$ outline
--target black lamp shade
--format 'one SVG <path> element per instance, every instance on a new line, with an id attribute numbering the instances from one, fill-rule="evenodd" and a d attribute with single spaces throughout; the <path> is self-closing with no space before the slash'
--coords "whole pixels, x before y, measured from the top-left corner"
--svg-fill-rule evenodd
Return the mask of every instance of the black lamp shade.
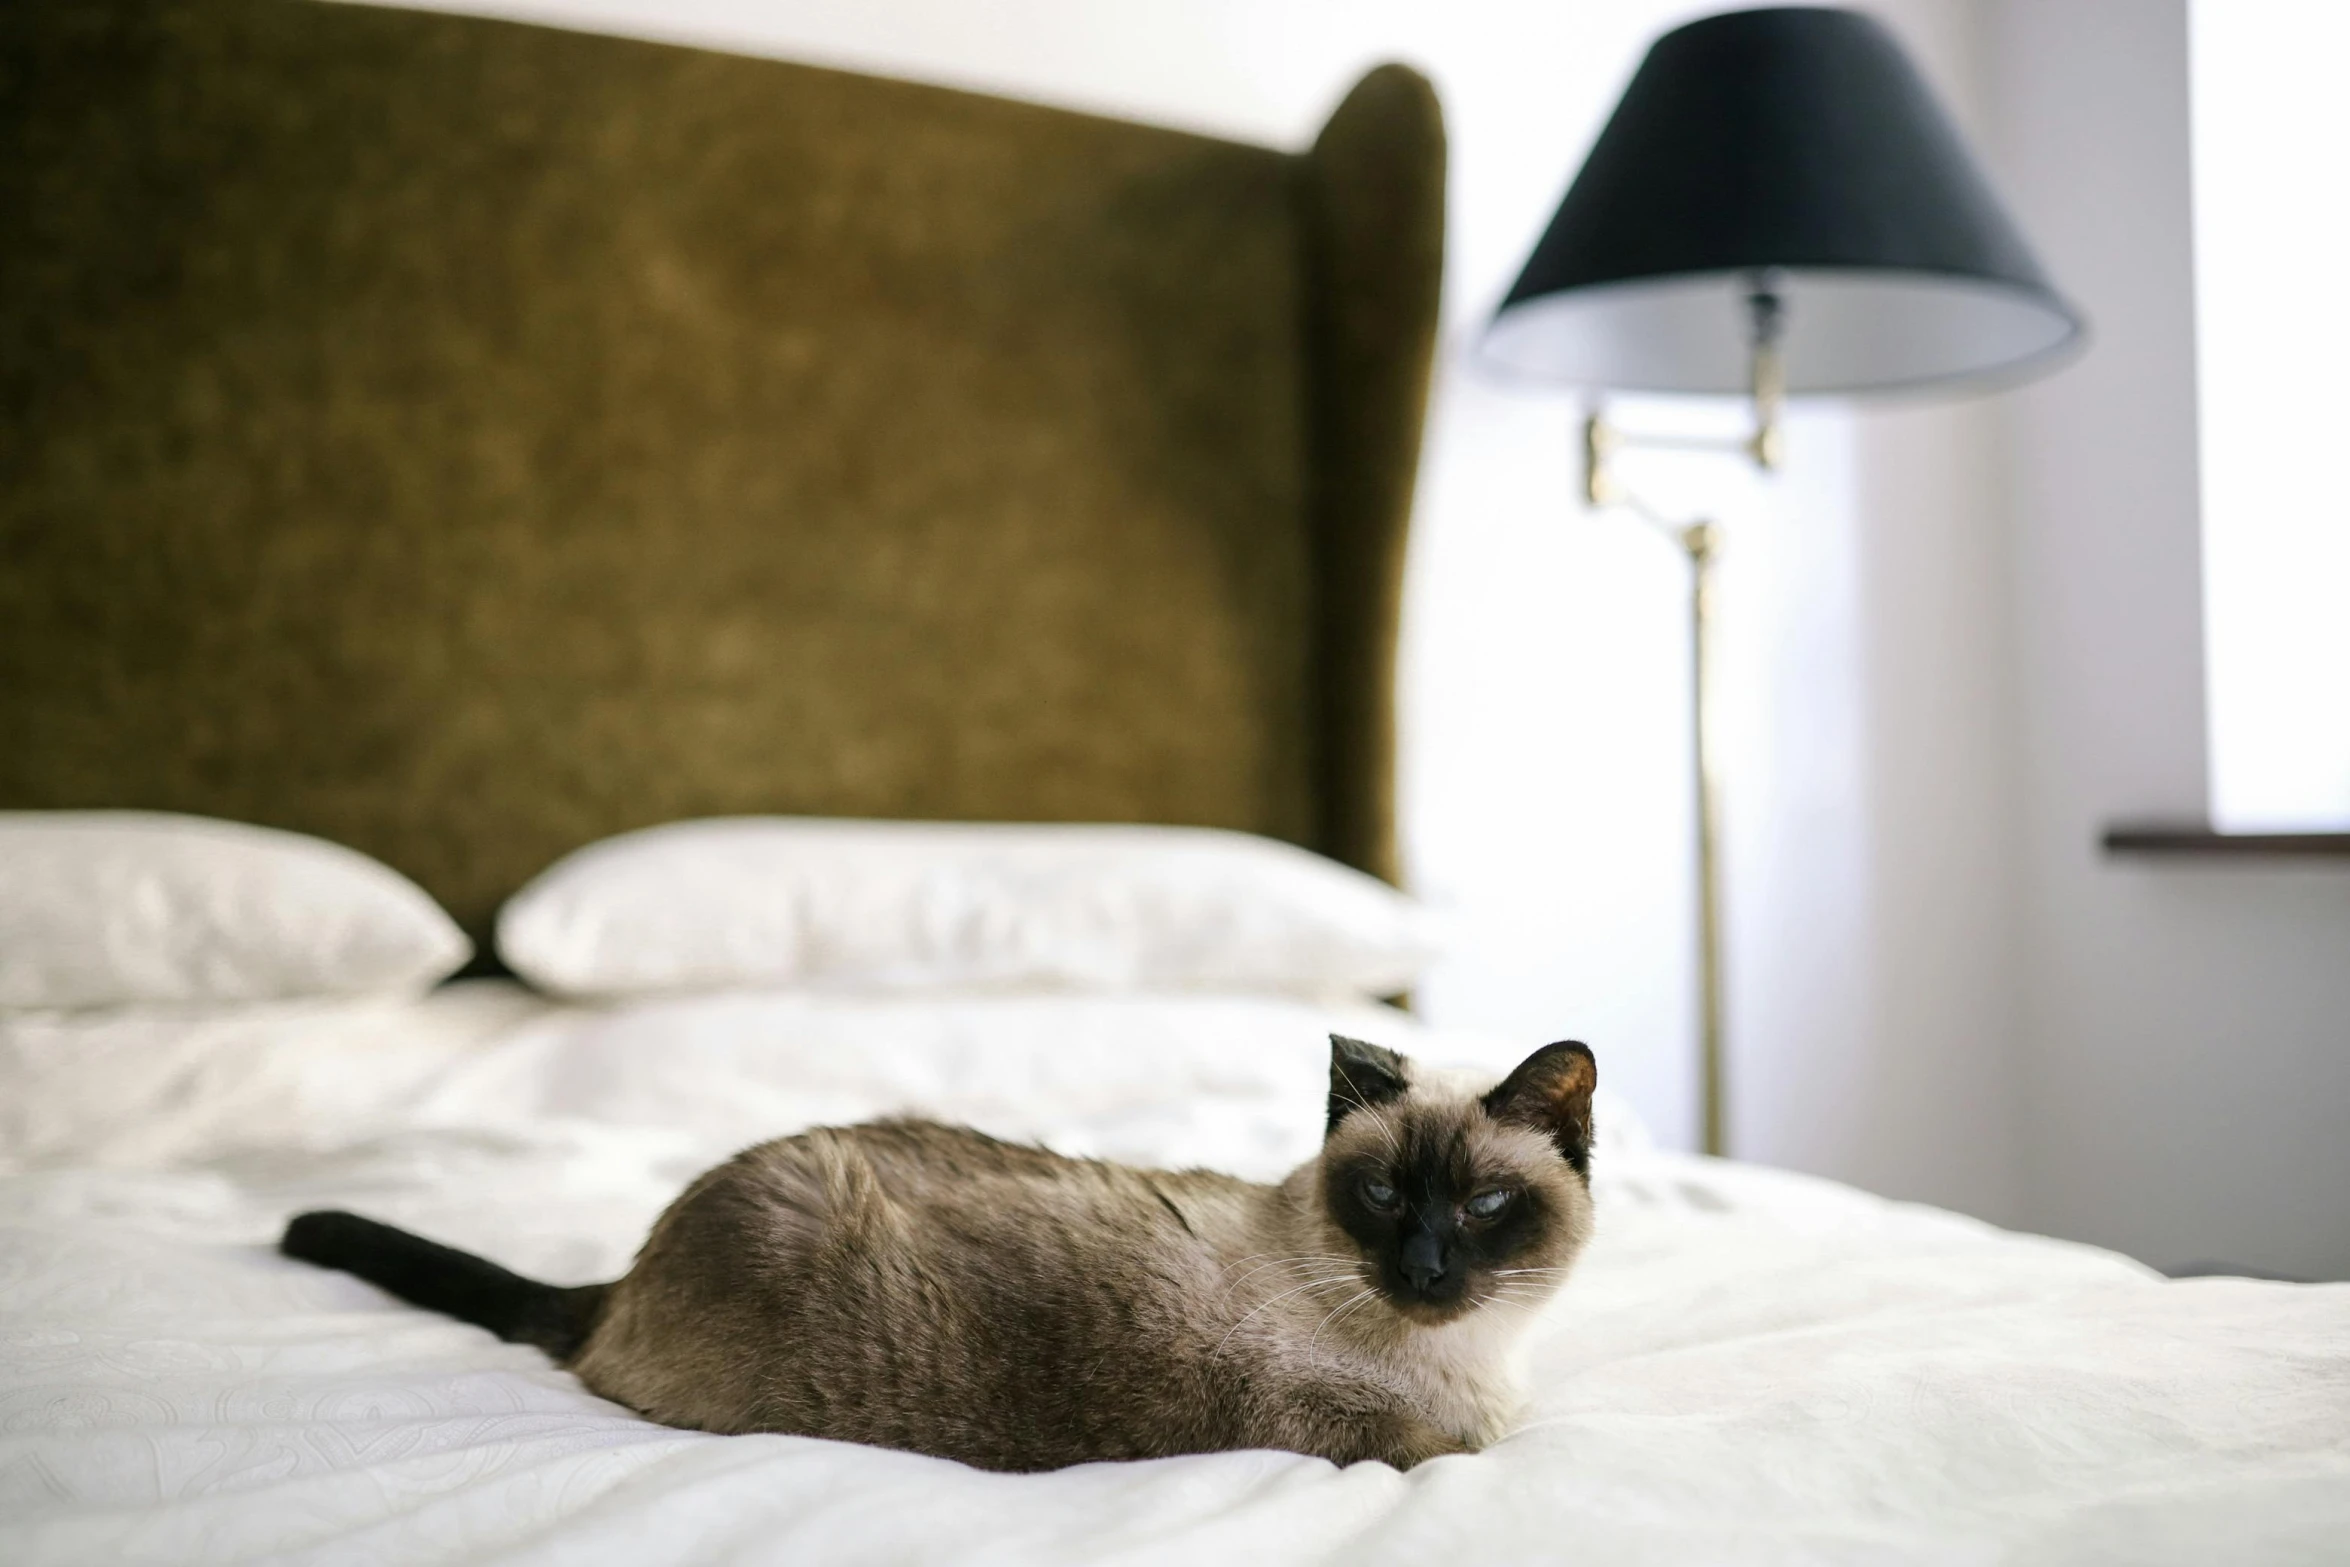
<path id="1" fill-rule="evenodd" d="M 2050 358 L 2080 333 L 2080 319 L 2051 286 L 1913 67 L 1884 27 L 1858 13 L 1818 7 L 1728 12 L 1683 26 L 1655 42 L 1480 345 L 1487 363 L 1534 378 L 1595 388 L 1696 393 L 1735 393 L 1748 387 L 1752 331 L 1746 298 L 1763 277 L 1784 305 L 1785 384 L 1790 394 L 1870 391 L 2001 376 Z"/>

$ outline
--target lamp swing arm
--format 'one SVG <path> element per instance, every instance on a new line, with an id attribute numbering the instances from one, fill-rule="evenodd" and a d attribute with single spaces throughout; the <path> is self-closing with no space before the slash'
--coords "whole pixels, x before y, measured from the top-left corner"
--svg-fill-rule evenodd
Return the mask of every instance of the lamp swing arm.
<path id="1" fill-rule="evenodd" d="M 1751 432 L 1743 437 L 1674 435 L 1623 431 L 1608 420 L 1603 406 L 1595 406 L 1583 423 L 1584 497 L 1590 507 L 1622 505 L 1676 535 L 1681 527 L 1664 521 L 1649 506 L 1617 484 L 1610 460 L 1620 450 L 1706 451 L 1744 455 L 1765 471 L 1777 471 L 1782 459 L 1781 417 L 1785 398 L 1784 339 L 1787 306 L 1769 274 L 1759 274 L 1752 280 L 1747 296 L 1750 336 L 1749 394 L 1753 420 Z"/>

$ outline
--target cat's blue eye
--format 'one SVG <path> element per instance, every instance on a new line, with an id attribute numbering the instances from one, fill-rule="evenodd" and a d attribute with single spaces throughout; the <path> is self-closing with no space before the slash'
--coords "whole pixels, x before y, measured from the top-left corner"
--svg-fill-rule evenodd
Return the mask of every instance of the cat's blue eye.
<path id="1" fill-rule="evenodd" d="M 1472 1217 L 1480 1219 L 1490 1219 L 1501 1213 L 1511 1200 L 1512 1193 L 1506 1190 L 1492 1190 L 1474 1196 L 1465 1205 L 1465 1211 Z"/>
<path id="2" fill-rule="evenodd" d="M 1397 1205 L 1398 1195 L 1394 1188 L 1375 1178 L 1367 1178 L 1361 1183 L 1360 1192 L 1366 1204 L 1374 1209 L 1381 1210 L 1392 1209 Z"/>

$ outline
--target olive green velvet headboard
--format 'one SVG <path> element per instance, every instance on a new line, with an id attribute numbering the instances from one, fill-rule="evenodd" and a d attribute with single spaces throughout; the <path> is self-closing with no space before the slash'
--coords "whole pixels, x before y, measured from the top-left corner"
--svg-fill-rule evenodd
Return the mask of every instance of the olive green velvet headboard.
<path id="1" fill-rule="evenodd" d="M 514 24 L 288 0 L 20 0 L 0 16 L 0 808 L 137 806 L 273 823 L 346 841 L 414 875 L 477 933 L 506 894 L 562 852 L 612 832 L 684 816 L 747 812 L 1215 824 L 1279 835 L 1392 877 L 1392 667 L 1405 532 L 1437 306 L 1442 130 L 1426 83 L 1398 67 L 1367 77 L 1304 156 L 887 80 Z"/>

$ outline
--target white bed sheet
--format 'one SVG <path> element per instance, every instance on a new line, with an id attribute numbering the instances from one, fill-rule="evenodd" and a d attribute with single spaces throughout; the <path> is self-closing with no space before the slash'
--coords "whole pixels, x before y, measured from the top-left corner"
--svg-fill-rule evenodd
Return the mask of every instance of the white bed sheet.
<path id="1" fill-rule="evenodd" d="M 683 1181 L 742 1142 L 826 1121 L 919 1109 L 1076 1152 L 1271 1174 L 1309 1154 L 1317 1135 L 1327 1026 L 1498 1072 L 1525 1046 L 1432 1034 L 1396 1013 L 1214 997 L 883 1002 L 743 996 L 559 1009 L 500 985 L 461 985 L 419 1004 L 307 1004 L 221 1016 L 14 1017 L 0 1031 L 0 1562 L 991 1562 L 995 1561 L 2158 1562 L 2350 1561 L 2350 1287 L 2163 1280 L 2125 1259 L 1766 1170 L 1656 1153 L 1603 1105 L 1598 1239 L 1538 1328 L 1530 1424 L 1486 1453 L 1395 1471 L 1248 1452 L 1016 1477 L 812 1439 L 683 1434 L 634 1419 L 531 1352 L 273 1254 L 282 1219 L 306 1206 L 351 1206 L 566 1282 L 611 1276 Z"/>

